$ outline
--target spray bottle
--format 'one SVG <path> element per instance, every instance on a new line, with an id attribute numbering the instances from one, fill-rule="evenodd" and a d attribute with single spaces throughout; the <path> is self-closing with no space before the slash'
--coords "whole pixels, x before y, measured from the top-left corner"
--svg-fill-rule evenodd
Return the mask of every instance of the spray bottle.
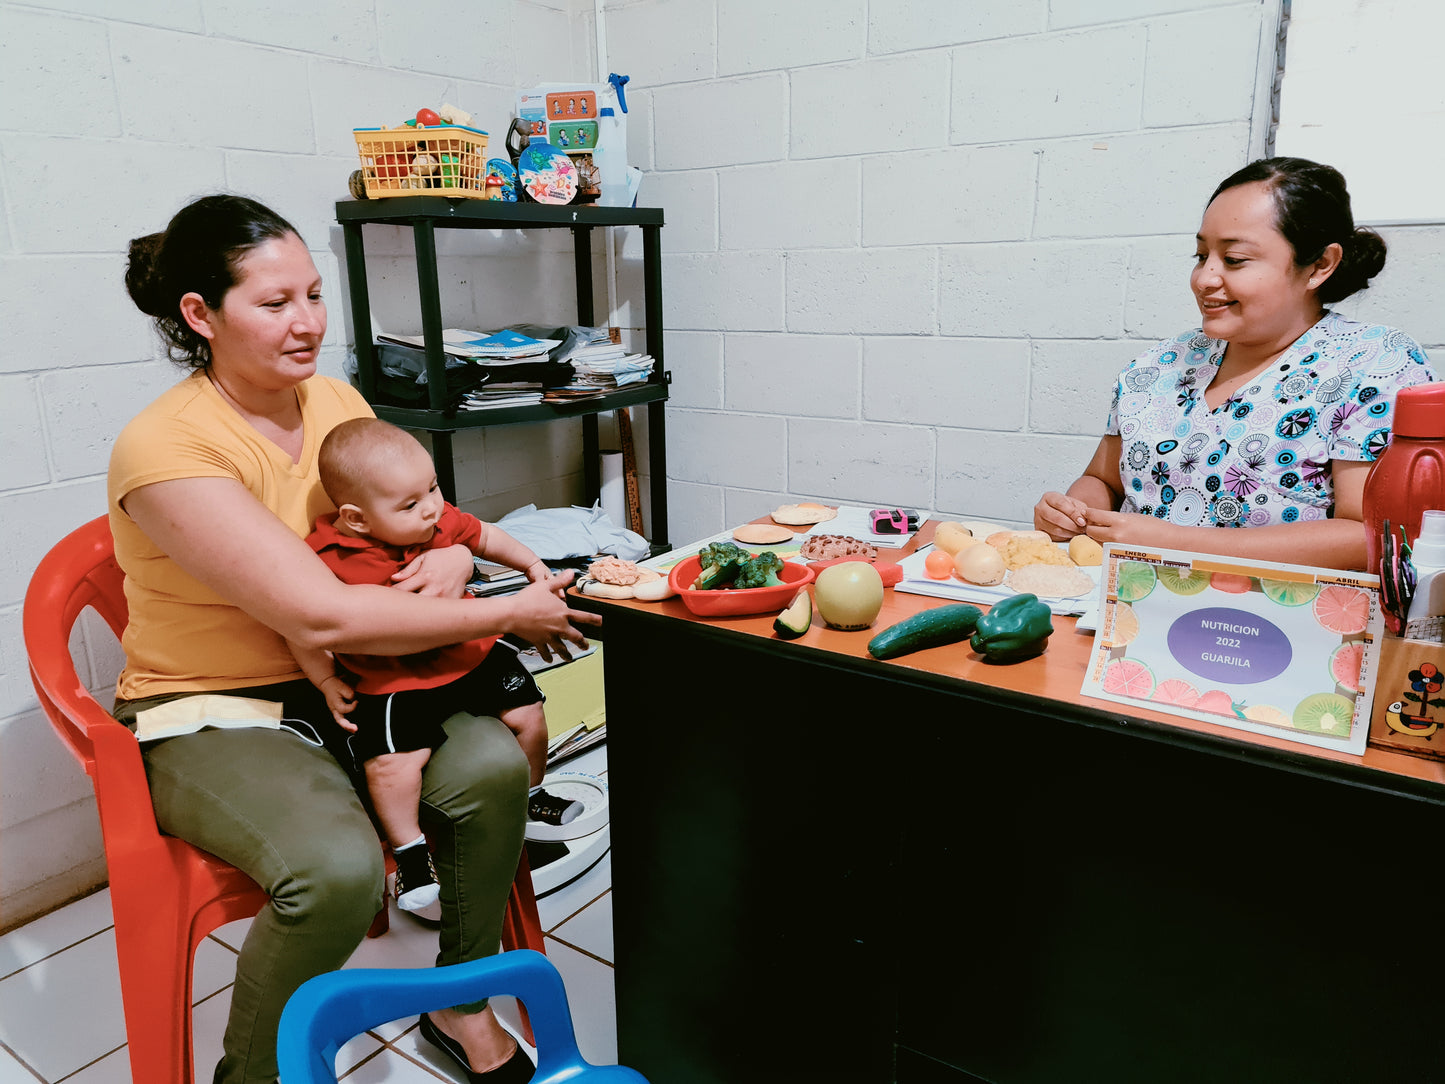
<path id="1" fill-rule="evenodd" d="M 1406 638 L 1426 640 L 1442 640 L 1442 626 L 1445 626 L 1445 510 L 1423 510 L 1418 537 L 1411 549 L 1411 562 L 1415 570 L 1416 584 L 1404 631 Z"/>

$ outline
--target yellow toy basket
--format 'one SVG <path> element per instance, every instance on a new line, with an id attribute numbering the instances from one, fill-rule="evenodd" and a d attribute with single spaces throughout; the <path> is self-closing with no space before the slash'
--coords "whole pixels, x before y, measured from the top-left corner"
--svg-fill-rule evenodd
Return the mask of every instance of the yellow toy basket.
<path id="1" fill-rule="evenodd" d="M 457 125 L 353 129 L 361 161 L 363 183 L 367 198 L 381 198 L 422 194 L 486 199 L 486 150 L 489 138 L 487 132 Z"/>

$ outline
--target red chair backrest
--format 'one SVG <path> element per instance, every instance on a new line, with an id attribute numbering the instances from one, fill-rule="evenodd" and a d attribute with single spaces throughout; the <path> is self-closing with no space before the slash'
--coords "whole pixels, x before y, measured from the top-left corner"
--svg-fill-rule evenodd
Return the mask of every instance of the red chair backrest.
<path id="1" fill-rule="evenodd" d="M 93 780 L 104 830 L 120 829 L 120 839 L 137 830 L 140 812 L 151 813 L 151 804 L 135 736 L 101 706 L 82 682 L 69 649 L 72 628 L 86 607 L 94 609 L 119 638 L 128 620 L 122 573 L 116 561 L 107 518 L 103 515 L 79 527 L 56 544 L 37 566 L 27 590 L 23 615 L 23 632 L 32 681 L 41 705 L 56 732 Z M 151 834 L 156 832 L 151 814 Z"/>

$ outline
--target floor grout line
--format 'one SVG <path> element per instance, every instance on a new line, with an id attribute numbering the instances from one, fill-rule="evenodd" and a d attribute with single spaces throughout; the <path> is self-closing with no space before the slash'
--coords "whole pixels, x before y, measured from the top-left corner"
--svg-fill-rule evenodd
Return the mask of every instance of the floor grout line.
<path id="1" fill-rule="evenodd" d="M 114 928 L 113 925 L 108 925 L 69 944 L 50 952 L 44 956 L 29 962 L 4 975 L 0 975 L 0 981 L 4 981 L 76 947 L 96 938 Z M 16 927 L 20 929 L 24 927 Z"/>
<path id="2" fill-rule="evenodd" d="M 11 1055 L 17 1065 L 32 1075 L 42 1084 L 47 1084 L 44 1077 L 42 1076 L 14 1050 L 4 1043 L 0 1041 L 0 1049 Z"/>
<path id="3" fill-rule="evenodd" d="M 456 1084 L 451 1076 L 443 1076 L 429 1064 L 411 1056 L 405 1051 L 390 1044 L 386 1044 L 384 1048 L 399 1056 L 406 1061 L 420 1068 L 448 1084 Z"/>
<path id="4" fill-rule="evenodd" d="M 615 966 L 613 962 L 606 959 L 598 954 L 552 934 L 546 935 L 564 946 L 596 961 L 602 963 L 606 966 L 615 970 Z"/>
<path id="5" fill-rule="evenodd" d="M 192 1012 L 198 1006 L 207 1002 L 220 994 L 232 989 L 234 986 L 234 980 L 212 993 L 198 1000 L 192 1000 Z"/>
<path id="6" fill-rule="evenodd" d="M 549 935 L 601 900 L 611 892 L 610 884 L 595 897 L 579 907 L 573 912 L 543 931 Z"/>

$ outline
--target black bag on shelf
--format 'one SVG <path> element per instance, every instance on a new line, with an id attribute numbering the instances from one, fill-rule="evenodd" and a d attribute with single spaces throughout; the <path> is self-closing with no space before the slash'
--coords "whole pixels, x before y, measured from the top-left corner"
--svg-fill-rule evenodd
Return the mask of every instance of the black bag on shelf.
<path id="1" fill-rule="evenodd" d="M 378 342 L 374 344 L 379 363 L 376 379 L 375 400 L 378 404 L 427 410 L 430 403 L 423 350 L 396 344 Z M 447 356 L 446 391 L 443 410 L 453 414 L 466 395 L 494 378 L 490 368 Z"/>

